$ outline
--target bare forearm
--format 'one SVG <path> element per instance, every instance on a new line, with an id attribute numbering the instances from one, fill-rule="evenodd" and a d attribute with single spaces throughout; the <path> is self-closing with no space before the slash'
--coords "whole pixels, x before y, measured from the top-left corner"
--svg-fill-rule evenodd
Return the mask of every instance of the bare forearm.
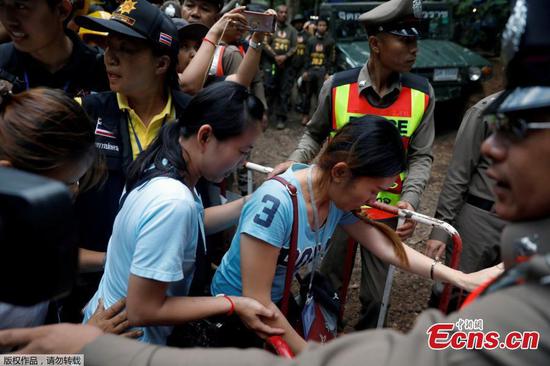
<path id="1" fill-rule="evenodd" d="M 378 230 L 360 222 L 355 224 L 342 227 L 347 232 L 363 246 L 384 262 L 395 266 L 409 272 L 419 275 L 423 277 L 430 278 L 431 267 L 434 262 L 432 258 L 424 255 L 404 244 L 402 244 L 408 259 L 409 264 L 402 263 L 396 254 L 390 240 Z M 459 287 L 464 288 L 465 282 L 464 273 L 459 271 L 454 270 L 440 263 L 434 267 L 434 279 L 445 282 L 449 282 Z"/>
<path id="2" fill-rule="evenodd" d="M 206 37 L 211 42 L 203 41 L 198 51 L 184 71 L 179 76 L 179 82 L 180 86 L 184 92 L 194 95 L 203 88 L 213 57 L 219 37 L 217 33 L 212 31 L 209 31 Z"/>
<path id="3" fill-rule="evenodd" d="M 160 304 L 149 304 L 141 302 L 133 302 L 129 298 L 127 307 L 128 317 L 131 326 L 170 325 L 179 324 L 212 316 L 224 314 L 230 311 L 231 306 L 228 300 L 222 297 L 166 297 Z"/>
<path id="4" fill-rule="evenodd" d="M 284 329 L 285 333 L 282 337 L 285 341 L 291 348 L 294 353 L 298 354 L 307 346 L 307 342 L 299 335 L 284 316 L 280 316 L 273 320 L 268 320 L 264 322 L 272 327 L 276 328 L 280 328 Z"/>
<path id="5" fill-rule="evenodd" d="M 102 252 L 94 251 L 82 248 L 79 248 L 79 268 L 80 272 L 98 272 L 103 270 L 103 267 L 106 253 Z"/>
<path id="6" fill-rule="evenodd" d="M 286 343 L 291 347 L 292 351 L 296 354 L 300 353 L 307 345 L 307 343 L 296 331 L 288 321 L 287 319 L 281 312 L 279 316 L 273 319 L 264 319 L 264 322 L 268 325 L 274 328 L 280 328 L 284 330 L 284 334 L 282 336 Z M 243 286 L 243 296 L 251 297 L 255 299 L 265 306 L 269 307 L 270 305 L 275 306 L 272 302 L 269 293 L 260 294 Z"/>
<path id="7" fill-rule="evenodd" d="M 204 220 L 205 232 L 208 235 L 224 230 L 238 223 L 243 205 L 248 196 L 242 198 L 222 205 L 210 207 L 205 210 Z"/>
<path id="8" fill-rule="evenodd" d="M 248 88 L 251 84 L 255 76 L 258 71 L 258 67 L 260 60 L 262 52 L 260 48 L 256 49 L 251 47 L 249 47 L 240 65 L 236 74 L 232 75 L 228 79 L 236 82 Z M 260 41 L 253 37 L 253 41 L 257 43 Z"/>
<path id="9" fill-rule="evenodd" d="M 409 266 L 404 266 L 398 263 L 391 263 L 407 271 L 421 276 L 426 278 L 430 278 L 431 268 L 434 263 L 433 259 L 422 254 L 406 245 L 404 245 L 409 261 Z M 456 286 L 462 288 L 464 287 L 463 272 L 455 270 L 439 262 L 434 268 L 433 275 L 433 279 L 438 281 L 451 283 Z"/>

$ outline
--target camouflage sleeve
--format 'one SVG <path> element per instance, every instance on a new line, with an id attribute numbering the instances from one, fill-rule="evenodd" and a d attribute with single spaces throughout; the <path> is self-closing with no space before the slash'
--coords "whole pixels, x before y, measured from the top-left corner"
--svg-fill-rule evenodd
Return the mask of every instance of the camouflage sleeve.
<path id="1" fill-rule="evenodd" d="M 465 196 L 467 192 L 471 178 L 480 159 L 480 148 L 485 136 L 485 128 L 482 117 L 483 108 L 479 108 L 479 104 L 476 104 L 466 112 L 463 119 L 456 137 L 453 153 L 438 201 L 435 217 L 444 221 L 452 224 L 463 205 Z M 435 228 L 431 232 L 430 239 L 436 239 L 444 242 L 449 239 L 448 234 L 443 230 Z"/>
<path id="2" fill-rule="evenodd" d="M 432 161 L 433 163 L 432 148 L 435 135 L 434 122 L 434 115 L 435 95 L 432 87 L 430 84 L 429 93 L 430 100 L 426 111 L 420 124 L 411 137 L 408 152 L 407 171 L 408 175 L 403 184 L 403 188 L 401 200 L 409 202 L 416 210 L 418 208 L 421 196 L 430 176 Z"/>
<path id="3" fill-rule="evenodd" d="M 331 109 L 331 98 L 330 91 L 332 83 L 332 77 L 325 81 L 320 91 L 318 107 L 313 114 L 311 119 L 307 125 L 304 133 L 300 141 L 296 150 L 290 155 L 289 160 L 300 162 L 311 162 L 320 150 L 322 145 L 330 133 L 331 129 L 330 111 Z"/>

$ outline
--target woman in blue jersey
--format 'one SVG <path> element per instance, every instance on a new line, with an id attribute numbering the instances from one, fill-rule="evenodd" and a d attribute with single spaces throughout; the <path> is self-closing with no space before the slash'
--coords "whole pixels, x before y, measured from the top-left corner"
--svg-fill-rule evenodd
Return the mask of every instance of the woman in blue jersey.
<path id="1" fill-rule="evenodd" d="M 234 296 L 212 297 L 191 296 L 198 276 L 210 264 L 201 261 L 205 253 L 204 235 L 227 228 L 236 223 L 243 205 L 243 199 L 204 210 L 194 187 L 199 178 L 203 177 L 213 182 L 219 182 L 244 161 L 261 131 L 260 123 L 263 113 L 263 104 L 240 84 L 224 81 L 202 90 L 191 101 L 186 111 L 185 120 L 166 124 L 157 138 L 132 164 L 129 169 L 125 194 L 121 200 L 121 208 L 114 222 L 113 233 L 109 241 L 105 271 L 97 291 L 85 309 L 85 320 L 90 316 L 101 297 L 107 306 L 122 297 L 127 297 L 127 312 L 130 325 L 142 327 L 144 333 L 141 341 L 164 345 L 174 325 L 215 315 L 236 313 L 246 325 L 253 329 L 270 334 L 283 333 L 264 324 L 259 318 L 270 319 L 275 313 L 253 299 Z"/>
<path id="2" fill-rule="evenodd" d="M 365 116 L 349 123 L 338 132 L 321 154 L 317 165 L 294 164 L 281 176 L 297 188 L 299 216 L 297 270 L 313 261 L 316 252 L 323 252 L 337 225 L 341 225 L 350 236 L 383 260 L 410 272 L 429 277 L 434 261 L 396 240 L 391 240 L 377 229 L 355 217 L 351 212 L 375 197 L 379 191 L 385 190 L 395 182 L 397 175 L 405 169 L 405 155 L 399 133 L 392 123 L 381 117 Z M 288 251 L 293 217 L 293 208 L 290 196 L 285 187 L 277 181 L 271 180 L 264 183 L 254 194 L 244 208 L 237 232 L 230 247 L 216 273 L 211 288 L 213 294 L 221 293 L 248 296 L 256 299 L 266 306 L 280 301 L 283 295 Z M 462 288 L 471 290 L 488 276 L 498 273 L 496 267 L 485 272 L 466 275 L 438 263 L 434 268 L 433 279 L 449 282 Z M 280 316 L 267 324 L 285 329 L 284 338 L 295 352 L 300 352 L 306 344 L 284 317 Z M 319 229 L 316 241 L 314 212 L 318 212 Z M 307 187 L 310 179 L 312 187 Z"/>

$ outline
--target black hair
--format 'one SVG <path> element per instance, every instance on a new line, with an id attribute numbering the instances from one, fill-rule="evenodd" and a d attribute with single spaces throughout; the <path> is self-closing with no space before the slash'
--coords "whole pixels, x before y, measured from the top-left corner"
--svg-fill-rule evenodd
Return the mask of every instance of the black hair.
<path id="1" fill-rule="evenodd" d="M 176 175 L 183 178 L 187 171 L 187 166 L 179 140 L 181 138 L 187 138 L 197 133 L 201 126 L 207 124 L 212 127 L 212 132 L 217 140 L 222 141 L 239 136 L 251 125 L 262 120 L 264 109 L 263 104 L 259 99 L 248 92 L 247 88 L 237 83 L 226 81 L 221 81 L 203 89 L 193 97 L 185 111 L 185 118 L 163 126 L 157 137 L 147 149 L 140 154 L 134 162 L 130 165 L 127 177 L 127 191 L 133 189 L 141 180 L 163 175 Z"/>
<path id="2" fill-rule="evenodd" d="M 167 71 L 165 75 L 165 84 L 169 89 L 174 90 L 180 90 L 178 74 L 177 73 L 177 67 L 178 61 L 177 52 L 174 52 L 174 49 L 170 49 L 156 45 L 151 42 L 147 42 L 152 48 L 153 56 L 158 57 L 165 55 L 169 56 L 170 60 L 170 64 Z M 179 40 L 178 42 L 177 48 L 179 51 Z"/>
<path id="3" fill-rule="evenodd" d="M 326 23 L 328 29 L 329 26 L 330 28 L 330 23 L 329 18 L 325 17 L 321 17 L 317 20 L 317 24 L 322 21 Z"/>
<path id="4" fill-rule="evenodd" d="M 36 88 L 13 95 L 7 94 L 2 96 L 0 103 L 0 160 L 5 159 L 11 162 L 14 168 L 38 174 L 46 174 L 61 167 L 66 163 L 86 159 L 93 161 L 91 168 L 83 177 L 81 183 L 83 189 L 102 183 L 104 172 L 103 160 L 97 158 L 97 153 L 94 143 L 95 139 L 93 123 L 79 104 L 60 90 L 43 88 Z"/>
<path id="5" fill-rule="evenodd" d="M 351 171 L 352 179 L 360 177 L 366 177 L 383 178 L 392 177 L 405 170 L 406 166 L 406 155 L 400 135 L 394 124 L 383 117 L 371 115 L 366 115 L 361 117 L 353 119 L 339 130 L 320 156 L 318 165 L 321 171 L 320 191 L 326 191 L 331 179 L 331 171 L 336 163 L 345 162 Z M 408 258 L 400 239 L 383 224 L 378 224 L 369 223 L 379 228 L 391 241 L 394 252 L 401 263 L 408 266 Z"/>
<path id="6" fill-rule="evenodd" d="M 405 170 L 406 166 L 406 156 L 401 138 L 397 129 L 394 124 L 383 117 L 370 115 L 366 115 L 361 117 L 353 119 L 338 131 L 319 157 L 319 165 L 322 170 L 329 171 L 337 163 L 342 161 L 346 162 L 350 169 L 353 177 L 367 176 L 372 177 L 391 177 Z"/>

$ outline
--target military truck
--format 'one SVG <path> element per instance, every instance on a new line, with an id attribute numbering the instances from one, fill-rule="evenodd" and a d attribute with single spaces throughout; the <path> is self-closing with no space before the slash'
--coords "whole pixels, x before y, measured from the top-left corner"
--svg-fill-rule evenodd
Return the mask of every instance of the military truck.
<path id="1" fill-rule="evenodd" d="M 412 71 L 429 79 L 434 89 L 437 101 L 460 100 L 474 90 L 479 89 L 482 81 L 492 76 L 492 66 L 490 62 L 478 54 L 451 41 L 452 37 L 452 5 L 444 1 L 423 1 L 423 14 L 425 34 L 418 40 L 418 55 Z M 331 32 L 336 41 L 337 53 L 337 68 L 341 70 L 363 66 L 369 55 L 369 49 L 365 27 L 356 20 L 361 14 L 375 7 L 382 2 L 327 2 L 320 5 L 320 16 L 329 18 Z"/>

